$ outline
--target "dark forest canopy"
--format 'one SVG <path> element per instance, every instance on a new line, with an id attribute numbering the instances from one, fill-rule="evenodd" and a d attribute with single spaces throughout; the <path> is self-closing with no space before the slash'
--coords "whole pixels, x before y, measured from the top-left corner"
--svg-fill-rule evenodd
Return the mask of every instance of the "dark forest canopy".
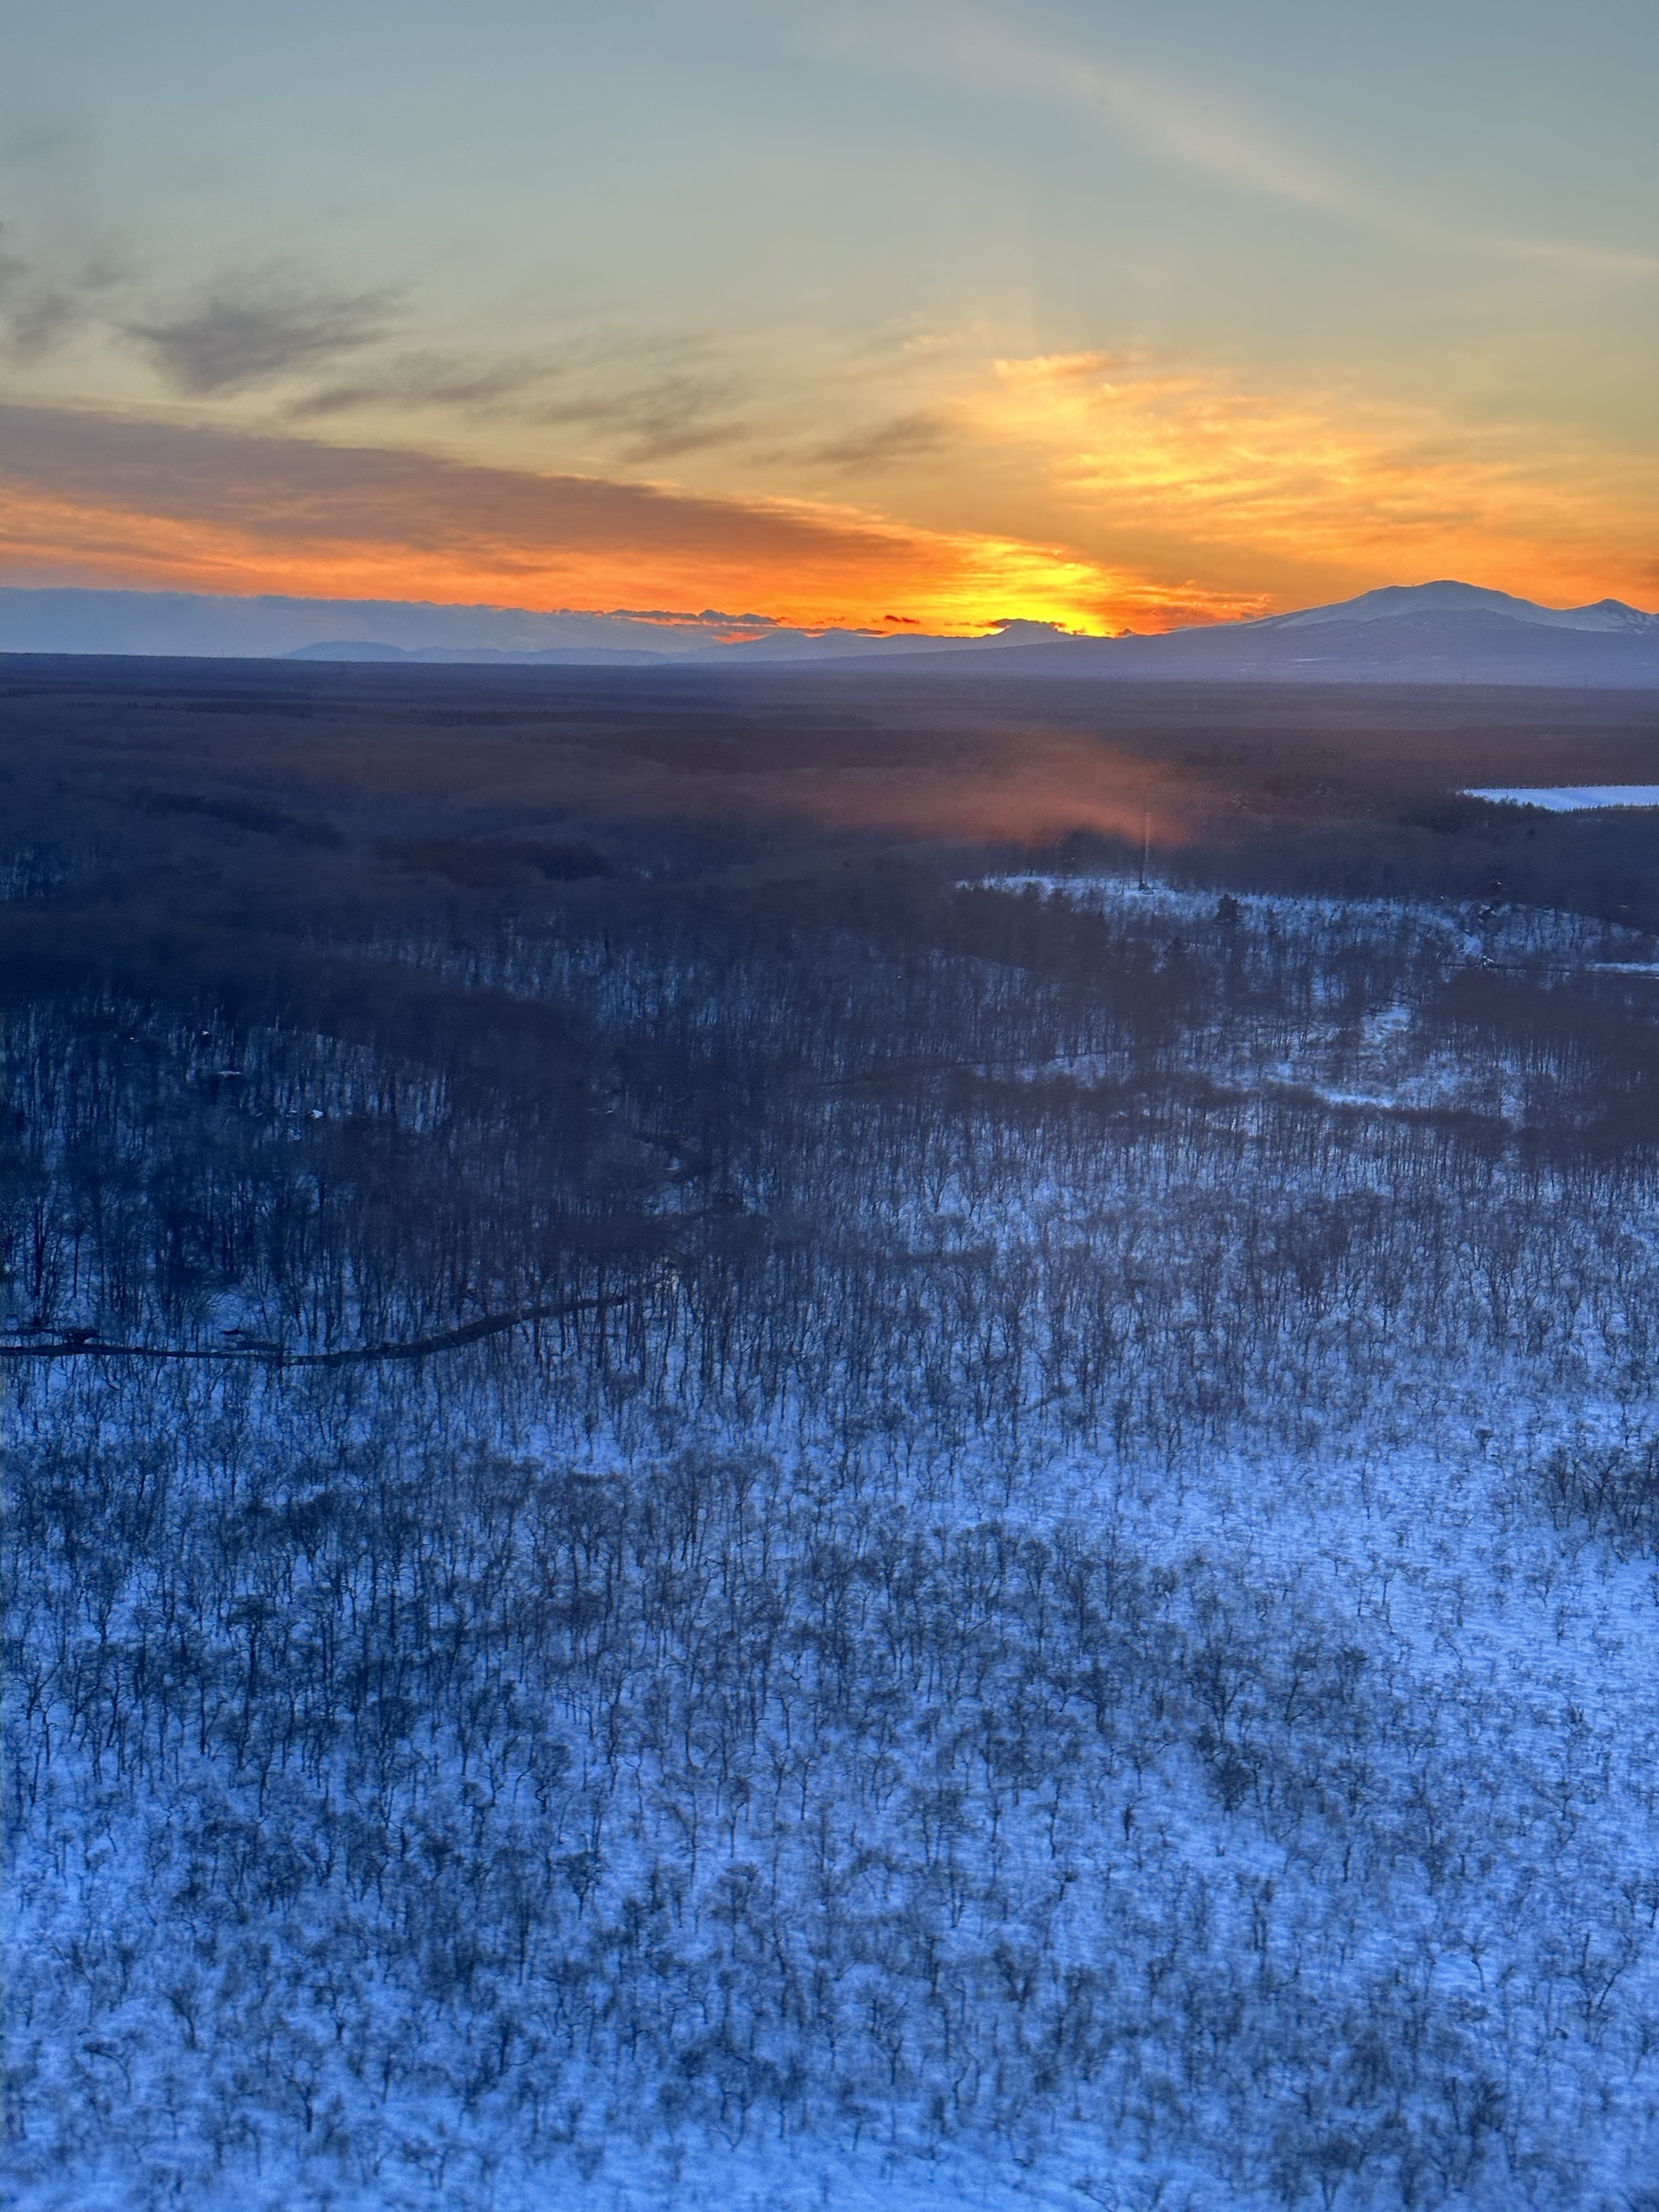
<path id="1" fill-rule="evenodd" d="M 123 1260 L 113 1308 L 27 1318 L 118 1334 L 204 1269 L 215 1238 L 183 1197 L 211 1158 L 240 1216 L 293 1218 L 291 1258 L 315 1293 L 313 1239 L 348 1219 L 396 1247 L 372 1307 L 419 1337 L 478 1323 L 481 1268 L 498 1313 L 591 1298 L 610 1245 L 633 1268 L 665 1241 L 658 1197 L 666 1174 L 681 1212 L 730 1204 L 734 1161 L 759 1145 L 803 1156 L 825 1098 L 878 1100 L 884 1115 L 975 1110 L 1011 1069 L 1071 1051 L 1107 1053 L 1133 1107 L 1091 1092 L 1067 1112 L 1163 1111 L 1279 999 L 1287 1018 L 1305 981 L 1257 967 L 1244 993 L 1237 934 L 1212 921 L 1177 947 L 1157 914 L 1100 916 L 975 895 L 961 884 L 995 870 L 1139 871 L 1152 839 L 1155 876 L 1175 884 L 1561 909 L 1633 931 L 1659 926 L 1659 838 L 1642 813 L 1553 818 L 1458 797 L 1463 783 L 1566 771 L 1573 781 L 1641 781 L 1659 751 L 1650 702 L 1576 695 L 1227 692 L 1062 698 L 967 682 L 927 691 L 839 678 L 310 669 L 262 664 L 10 661 L 0 667 L 10 898 L 0 904 L 0 960 L 53 1071 L 34 1120 L 16 1066 L 10 1140 L 26 1186 L 44 1144 L 109 1238 L 160 1234 L 152 1197 L 118 1206 L 100 1135 L 66 1144 L 64 1086 L 88 1085 L 84 1111 L 111 1114 L 130 1084 L 145 1146 L 166 1148 L 180 1207 L 158 1251 Z M 1549 1051 L 1559 1071 L 1535 1144 L 1646 1142 L 1646 987 L 1456 962 L 1417 1010 L 1426 1033 Z M 1383 992 L 1391 954 L 1373 948 L 1354 993 Z M 272 1179 L 318 1183 L 316 1205 L 277 1202 Z M 399 1095 L 444 1102 L 412 1123 Z M 408 1248 L 453 1238 L 469 1258 Z M 988 820 L 1024 837 L 969 840 Z"/>

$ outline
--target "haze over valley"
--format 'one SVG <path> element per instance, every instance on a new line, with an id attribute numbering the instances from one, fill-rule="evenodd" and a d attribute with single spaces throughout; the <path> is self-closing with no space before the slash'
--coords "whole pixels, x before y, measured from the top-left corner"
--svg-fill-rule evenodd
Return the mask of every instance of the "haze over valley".
<path id="1" fill-rule="evenodd" d="M 970 636 L 934 636 L 915 630 L 800 629 L 752 615 L 546 613 L 505 608 L 221 598 L 190 595 L 0 588 L 0 652 L 617 666 L 694 661 L 704 666 L 881 665 L 929 677 L 971 653 L 975 667 L 993 677 L 1089 676 L 1106 680 L 1235 680 L 1593 684 L 1617 688 L 1659 685 L 1659 617 L 1612 599 L 1562 610 L 1472 586 L 1446 582 L 1379 589 L 1341 604 L 1141 636 L 1096 637 L 1023 618 L 999 619 Z"/>

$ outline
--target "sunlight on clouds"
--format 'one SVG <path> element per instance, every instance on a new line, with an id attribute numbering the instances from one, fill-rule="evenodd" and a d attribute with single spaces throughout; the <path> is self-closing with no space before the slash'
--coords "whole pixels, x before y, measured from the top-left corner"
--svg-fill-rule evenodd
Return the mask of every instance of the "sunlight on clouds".
<path id="1" fill-rule="evenodd" d="M 1365 584 L 1439 575 L 1467 576 L 1541 599 L 1648 595 L 1653 588 L 1651 518 L 1659 502 L 1659 460 L 1608 451 L 1556 431 L 1453 424 L 1428 408 L 1318 394 L 1274 395 L 1242 389 L 1222 376 L 1083 353 L 999 361 L 987 384 L 959 402 L 958 414 L 984 440 L 1035 448 L 1057 489 L 1116 530 L 1172 533 L 1192 545 L 1200 569 L 1205 549 L 1242 550 L 1349 573 Z"/>
<path id="2" fill-rule="evenodd" d="M 457 508 L 443 531 L 412 501 L 406 518 L 382 505 L 371 526 L 284 511 L 274 499 L 254 518 L 167 512 L 138 499 L 126 504 L 15 490 L 0 499 L 0 569 L 10 580 L 326 597 L 363 597 L 600 610 L 624 606 L 754 608 L 788 625 L 882 627 L 895 610 L 923 629 L 965 633 L 1015 616 L 1089 630 L 1218 619 L 1242 608 L 1238 598 L 1192 587 L 1174 590 L 1058 549 L 1004 537 L 910 529 L 854 511 L 790 502 L 692 505 L 678 541 L 672 501 L 650 530 L 620 530 L 607 544 L 560 544 L 554 531 L 485 526 Z"/>
<path id="3" fill-rule="evenodd" d="M 851 501 L 727 496 L 658 484 L 460 462 L 402 447 L 363 447 L 76 411 L 0 409 L 0 569 L 10 580 L 512 605 L 534 609 L 730 608 L 796 626 L 886 628 L 889 616 L 929 631 L 968 633 L 1016 617 L 1089 631 L 1150 630 L 1255 615 L 1380 584 L 1455 576 L 1560 603 L 1616 595 L 1647 605 L 1655 588 L 1649 518 L 1659 506 L 1659 462 L 1512 422 L 1456 426 L 1429 408 L 1326 393 L 1252 390 L 1216 371 L 1090 350 L 933 367 L 916 397 L 941 431 L 954 492 L 924 522 L 897 511 L 879 466 Z M 998 530 L 962 527 L 957 517 L 998 510 Z"/>

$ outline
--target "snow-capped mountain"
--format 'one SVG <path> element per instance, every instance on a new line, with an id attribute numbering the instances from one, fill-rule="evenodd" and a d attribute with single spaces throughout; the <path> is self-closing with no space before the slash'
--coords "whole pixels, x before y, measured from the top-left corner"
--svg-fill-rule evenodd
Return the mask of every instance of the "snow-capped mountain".
<path id="1" fill-rule="evenodd" d="M 1587 606 L 1559 610 L 1501 592 L 1452 580 L 1441 580 L 1417 586 L 1379 588 L 1347 601 L 1269 617 L 1244 627 L 1257 630 L 1289 630 L 1331 623 L 1391 621 L 1425 615 L 1490 615 L 1519 623 L 1585 632 L 1625 633 L 1659 636 L 1659 614 L 1649 614 L 1611 596 Z"/>

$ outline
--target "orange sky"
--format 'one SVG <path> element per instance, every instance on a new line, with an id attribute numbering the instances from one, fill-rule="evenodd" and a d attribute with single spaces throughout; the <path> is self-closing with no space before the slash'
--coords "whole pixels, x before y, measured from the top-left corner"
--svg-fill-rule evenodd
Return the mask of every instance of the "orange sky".
<path id="1" fill-rule="evenodd" d="M 628 9 L 405 8 L 390 40 L 364 12 L 296 0 L 280 13 L 158 0 L 144 10 L 14 10 L 0 91 L 0 582 L 758 614 L 787 623 L 970 630 L 1018 616 L 1103 632 L 1234 618 L 1449 576 L 1564 605 L 1610 595 L 1659 603 L 1658 232 L 1653 99 L 1659 27 L 1650 0 L 1602 0 L 1596 37 L 1570 11 L 1398 0 L 1386 11 L 1180 0 L 1157 10 L 1078 0 L 632 0 Z"/>
<path id="2" fill-rule="evenodd" d="M 622 607 L 756 611 L 788 624 L 888 627 L 891 618 L 940 632 L 974 630 L 1010 616 L 1052 621 L 1077 628 L 1154 627 L 1259 611 L 1260 598 L 1118 569 L 1063 543 L 915 526 L 840 503 L 700 497 L 657 486 L 453 463 L 417 453 L 332 447 L 314 440 L 222 433 L 199 426 L 0 408 L 0 566 L 12 581 L 601 609 Z"/>
<path id="3" fill-rule="evenodd" d="M 1197 588 L 1183 591 L 1106 569 L 1058 547 L 911 528 L 842 510 L 788 505 L 686 507 L 680 543 L 614 542 L 596 546 L 460 525 L 448 543 L 410 542 L 385 524 L 376 531 L 284 530 L 279 537 L 256 522 L 207 521 L 94 501 L 0 492 L 0 564 L 10 581 L 304 596 L 513 605 L 531 609 L 651 608 L 694 611 L 710 604 L 801 627 L 913 627 L 940 633 L 975 631 L 1010 617 L 1050 621 L 1077 629 L 1154 628 L 1261 611 L 1251 598 Z"/>
<path id="4" fill-rule="evenodd" d="M 559 608 L 753 610 L 788 624 L 971 630 L 1017 616 L 1097 632 L 1235 619 L 1391 582 L 1454 574 L 1561 604 L 1614 593 L 1641 602 L 1655 588 L 1648 519 L 1659 510 L 1659 468 L 1599 456 L 1580 439 L 1538 440 L 1518 459 L 1509 436 L 1455 432 L 1426 409 L 1251 392 L 1217 377 L 1083 355 L 997 359 L 981 377 L 942 390 L 937 411 L 952 453 L 991 486 L 1016 479 L 1037 527 L 1026 533 L 943 528 L 849 501 L 710 494 L 659 482 L 576 476 L 178 420 L 48 409 L 0 408 L 0 573 L 10 581 Z"/>

